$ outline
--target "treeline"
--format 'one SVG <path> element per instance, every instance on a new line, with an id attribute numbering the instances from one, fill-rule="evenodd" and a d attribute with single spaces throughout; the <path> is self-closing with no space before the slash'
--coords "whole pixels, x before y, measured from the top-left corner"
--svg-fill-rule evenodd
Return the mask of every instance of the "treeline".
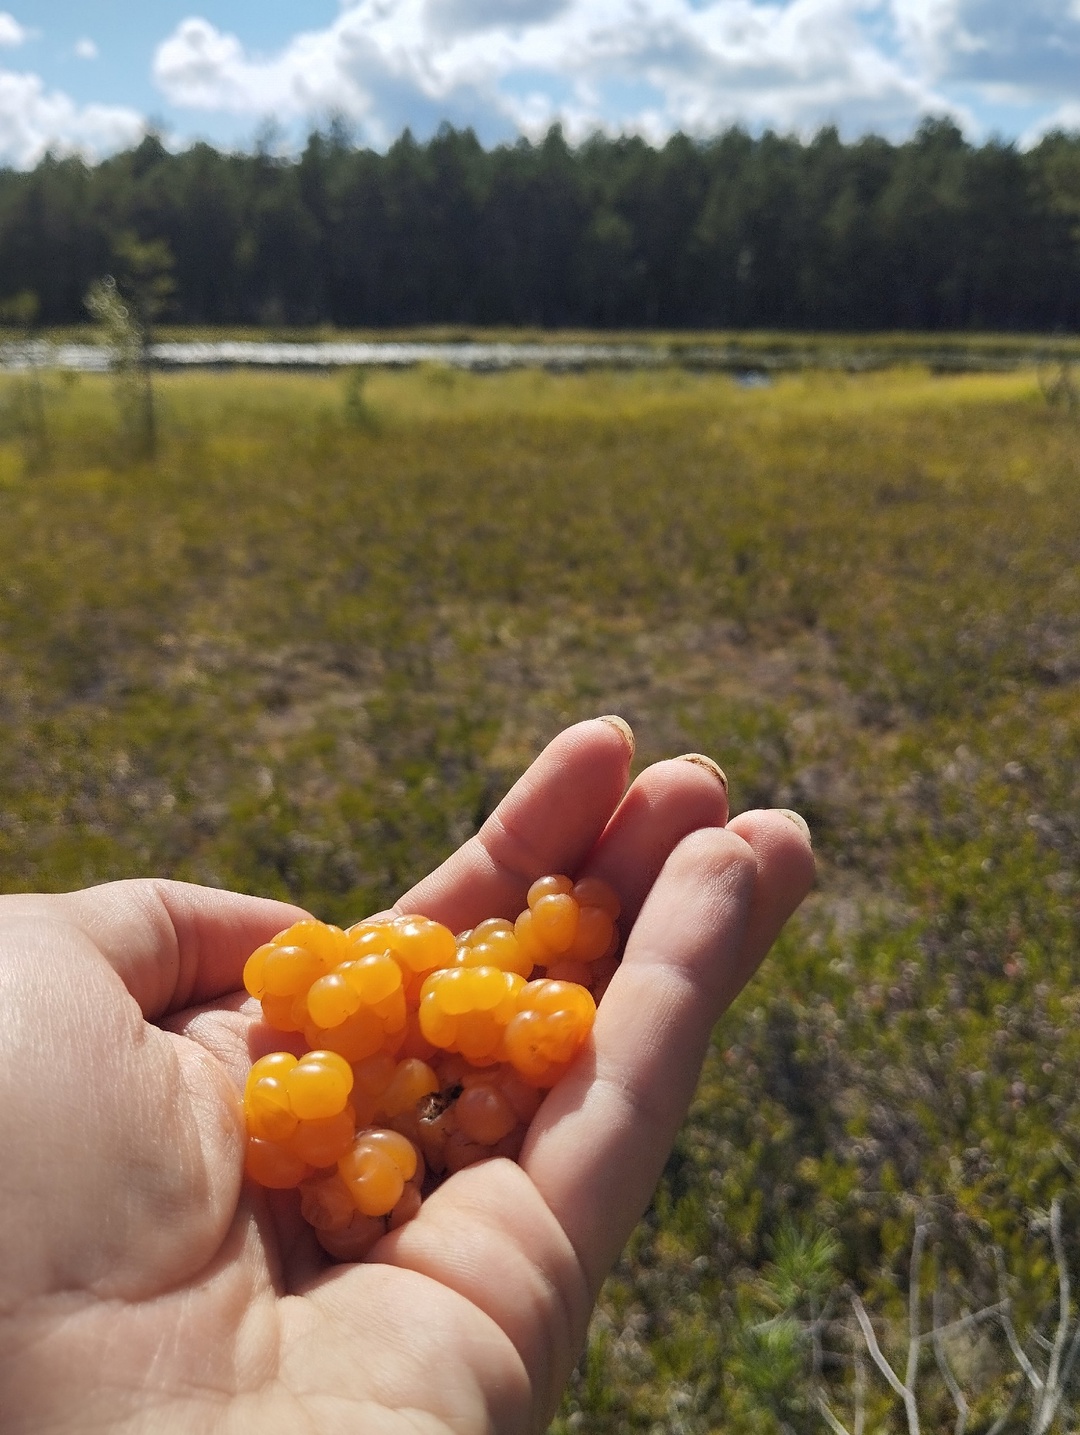
<path id="1" fill-rule="evenodd" d="M 33 294 L 41 322 L 64 325 L 86 319 L 85 296 L 94 278 L 116 271 L 126 245 L 156 241 L 173 273 L 167 318 L 179 323 L 386 325 L 437 323 L 563 326 L 1045 330 L 1080 327 L 1080 136 L 1053 133 L 1028 153 L 998 142 L 972 147 L 950 121 L 931 120 L 904 144 L 869 136 L 848 145 L 827 129 L 808 142 L 768 133 L 757 139 L 736 128 L 703 143 L 678 135 L 657 149 L 638 138 L 595 138 L 574 149 L 555 128 L 541 141 L 485 150 L 472 133 L 445 128 L 423 145 L 406 133 L 384 154 L 353 146 L 343 132 L 313 133 L 298 159 L 220 152 L 203 143 L 172 155 L 155 135 L 97 166 L 49 156 L 30 172 L 0 171 L 0 300 Z"/>

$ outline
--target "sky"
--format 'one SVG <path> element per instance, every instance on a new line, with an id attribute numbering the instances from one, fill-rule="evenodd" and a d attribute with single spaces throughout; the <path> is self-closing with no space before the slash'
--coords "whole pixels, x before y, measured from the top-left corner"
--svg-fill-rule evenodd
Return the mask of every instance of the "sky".
<path id="1" fill-rule="evenodd" d="M 902 140 L 928 115 L 952 116 L 974 143 L 994 137 L 1027 145 L 1052 128 L 1080 129 L 1080 0 L 303 0 L 0 0 L 0 72 L 0 165 L 29 168 L 49 149 L 101 158 L 155 128 L 174 149 L 204 138 L 220 147 L 249 148 L 257 142 L 287 152 L 314 126 L 341 118 L 359 142 L 383 149 L 406 127 L 425 139 L 443 122 L 473 127 L 486 145 L 540 136 L 557 120 L 573 141 L 596 131 L 640 134 L 655 143 L 678 131 L 705 137 L 737 122 L 756 134 L 767 128 L 807 136 L 831 124 L 847 139 L 871 132 Z"/>

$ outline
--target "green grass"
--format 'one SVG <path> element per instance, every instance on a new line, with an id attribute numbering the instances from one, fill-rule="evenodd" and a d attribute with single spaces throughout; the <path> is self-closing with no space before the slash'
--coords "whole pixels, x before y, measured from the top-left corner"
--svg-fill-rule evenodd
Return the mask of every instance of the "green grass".
<path id="1" fill-rule="evenodd" d="M 161 450 L 154 466 L 125 465 L 107 379 L 47 379 L 47 454 L 29 441 L 19 380 L 0 378 L 0 889 L 60 887 L 154 872 L 294 898 L 327 919 L 354 918 L 384 903 L 474 830 L 518 771 L 562 724 L 588 714 L 623 712 L 639 735 L 638 765 L 688 749 L 713 753 L 731 775 L 733 806 L 795 805 L 810 819 L 822 868 L 819 887 L 763 972 L 720 1028 L 697 1103 L 650 1212 L 609 1285 L 559 1429 L 763 1432 L 781 1429 L 743 1335 L 756 1281 L 785 1222 L 838 1234 L 838 1268 L 887 1314 L 902 1315 L 906 1254 L 916 1213 L 928 1212 L 956 1302 L 988 1279 L 973 1252 L 999 1240 L 1036 1308 L 1053 1278 L 1030 1221 L 1080 1170 L 1077 1009 L 1080 793 L 1080 425 L 1042 398 L 1034 373 L 947 378 L 913 367 L 864 376 L 808 371 L 757 392 L 694 372 L 466 375 L 438 368 L 370 375 L 358 406 L 347 376 L 189 374 L 160 378 Z M 874 1429 L 901 1429 L 882 1397 Z M 804 1409 L 790 1428 L 822 1429 Z"/>

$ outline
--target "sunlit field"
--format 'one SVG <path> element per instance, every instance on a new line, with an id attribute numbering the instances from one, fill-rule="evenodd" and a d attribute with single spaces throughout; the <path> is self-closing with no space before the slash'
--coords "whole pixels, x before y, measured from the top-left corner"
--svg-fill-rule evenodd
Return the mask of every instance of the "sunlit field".
<path id="1" fill-rule="evenodd" d="M 159 452 L 154 462 L 129 463 L 109 379 L 45 376 L 40 415 L 24 378 L 0 378 L 0 889 L 56 888 L 151 873 L 288 897 L 336 922 L 379 908 L 471 833 L 542 744 L 567 722 L 606 711 L 624 714 L 638 734 L 637 766 L 687 750 L 713 754 L 729 773 L 734 810 L 765 804 L 799 808 L 811 824 L 822 873 L 814 896 L 718 1032 L 699 1098 L 656 1198 L 608 1288 L 557 1430 L 765 1433 L 827 1429 L 821 1398 L 846 1429 L 906 1430 L 902 1405 L 867 1352 L 850 1296 L 859 1293 L 894 1369 L 905 1372 L 914 1229 L 925 1225 L 919 1329 L 938 1322 L 975 1431 L 987 1431 L 1019 1392 L 1011 1429 L 1028 1429 L 1032 1407 L 1002 1319 L 960 1320 L 1009 1297 L 1014 1334 L 1044 1375 L 1058 1323 L 1059 1268 L 1045 1214 L 1061 1195 L 1067 1256 L 1079 1274 L 1080 1019 L 1080 421 L 1041 392 L 1034 373 L 940 378 L 916 367 L 857 377 L 810 371 L 757 390 L 690 372 L 467 375 L 437 368 L 368 376 L 193 374 L 158 379 Z M 952 1429 L 957 1408 L 929 1337 L 916 1366 L 924 1429 Z"/>

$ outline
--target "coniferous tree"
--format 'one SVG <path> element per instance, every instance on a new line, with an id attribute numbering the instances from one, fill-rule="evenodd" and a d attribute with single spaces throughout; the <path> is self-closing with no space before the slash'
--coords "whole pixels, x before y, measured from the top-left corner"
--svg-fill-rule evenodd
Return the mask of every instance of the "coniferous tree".
<path id="1" fill-rule="evenodd" d="M 485 150 L 472 132 L 443 127 L 425 144 L 406 131 L 384 154 L 357 147 L 341 122 L 312 134 L 299 157 L 281 158 L 264 142 L 251 154 L 221 153 L 205 143 L 173 155 L 156 134 L 98 165 L 48 156 L 31 172 L 0 171 L 0 301 L 33 291 L 43 324 L 79 323 L 90 283 L 112 270 L 119 236 L 165 245 L 174 262 L 171 316 L 179 322 L 367 326 L 427 323 L 626 327 L 760 327 L 859 330 L 894 328 L 1048 330 L 1080 326 L 1080 136 L 1055 132 L 1028 153 L 998 141 L 973 147 L 949 119 L 933 119 L 901 145 L 871 136 L 847 144 L 830 128 L 808 142 L 770 132 L 755 138 L 737 127 L 704 142 L 677 135 L 658 148 L 637 137 L 594 138 L 573 148 L 556 126 L 543 138 Z"/>

